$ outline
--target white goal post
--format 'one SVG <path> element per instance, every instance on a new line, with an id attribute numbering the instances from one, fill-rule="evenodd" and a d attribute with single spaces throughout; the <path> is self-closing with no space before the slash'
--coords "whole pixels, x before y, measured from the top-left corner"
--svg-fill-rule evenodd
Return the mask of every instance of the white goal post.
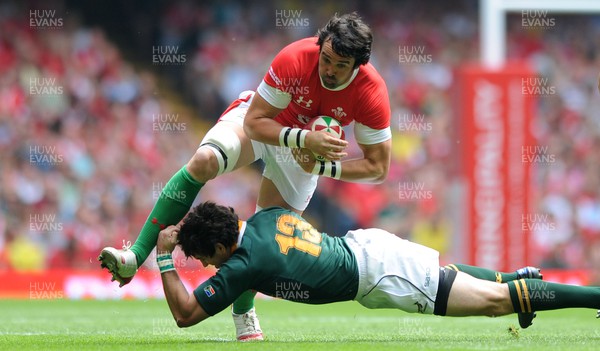
<path id="1" fill-rule="evenodd" d="M 480 0 L 480 52 L 481 62 L 483 66 L 491 69 L 496 69 L 502 66 L 506 58 L 506 14 L 509 12 L 524 11 L 546 11 L 556 13 L 571 13 L 588 14 L 600 12 L 600 0 Z"/>

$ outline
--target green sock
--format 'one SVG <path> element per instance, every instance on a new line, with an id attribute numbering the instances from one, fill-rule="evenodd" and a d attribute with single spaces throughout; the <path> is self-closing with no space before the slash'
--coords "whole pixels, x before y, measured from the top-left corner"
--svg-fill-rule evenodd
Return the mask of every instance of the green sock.
<path id="1" fill-rule="evenodd" d="M 175 225 L 184 218 L 194 201 L 198 193 L 204 184 L 197 181 L 190 175 L 184 165 L 178 172 L 174 174 L 164 187 L 150 214 L 131 249 L 136 255 L 138 267 L 142 265 L 156 245 L 159 232 L 164 228 L 170 225 Z"/>
<path id="2" fill-rule="evenodd" d="M 508 283 L 509 290 L 511 299 L 515 312 L 527 312 L 559 309 L 564 308 L 587 308 L 600 309 L 600 287 L 591 287 L 570 285 L 547 282 L 535 279 L 520 279 Z"/>
<path id="3" fill-rule="evenodd" d="M 509 273 L 499 272 L 492 270 L 484 268 L 462 264 L 450 264 L 445 267 L 447 268 L 463 272 L 472 276 L 479 279 L 503 283 L 514 280 L 518 279 L 516 272 Z"/>
<path id="4" fill-rule="evenodd" d="M 247 312 L 254 307 L 254 298 L 257 292 L 253 290 L 248 290 L 240 295 L 233 303 L 233 313 L 238 314 L 243 314 Z"/>

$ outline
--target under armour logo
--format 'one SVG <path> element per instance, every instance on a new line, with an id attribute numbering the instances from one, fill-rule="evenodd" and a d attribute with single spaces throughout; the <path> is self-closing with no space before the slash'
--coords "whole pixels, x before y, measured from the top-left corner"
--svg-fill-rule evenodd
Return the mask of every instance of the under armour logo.
<path id="1" fill-rule="evenodd" d="M 334 115 L 336 119 L 340 120 L 345 116 L 347 116 L 348 115 L 344 112 L 342 107 L 336 107 L 338 108 L 331 109 L 331 111 Z"/>
<path id="2" fill-rule="evenodd" d="M 304 96 L 300 96 L 295 102 L 304 108 L 309 109 L 310 109 L 310 106 L 312 103 L 313 102 L 312 99 L 307 100 L 309 101 L 304 101 Z"/>

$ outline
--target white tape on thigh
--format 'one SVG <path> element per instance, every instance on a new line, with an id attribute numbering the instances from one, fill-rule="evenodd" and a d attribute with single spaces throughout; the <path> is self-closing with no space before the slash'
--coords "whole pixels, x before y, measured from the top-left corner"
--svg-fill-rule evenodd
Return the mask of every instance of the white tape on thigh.
<path id="1" fill-rule="evenodd" d="M 226 125 L 218 123 L 210 129 L 201 142 L 200 147 L 207 147 L 211 149 L 217 158 L 219 166 L 218 175 L 231 171 L 237 163 L 241 152 L 241 143 L 237 134 L 230 128 Z"/>

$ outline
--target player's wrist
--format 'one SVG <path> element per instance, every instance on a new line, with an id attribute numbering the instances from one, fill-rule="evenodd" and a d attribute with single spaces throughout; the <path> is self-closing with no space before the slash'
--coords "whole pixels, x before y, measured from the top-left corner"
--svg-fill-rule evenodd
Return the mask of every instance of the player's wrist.
<path id="1" fill-rule="evenodd" d="M 285 127 L 281 129 L 279 136 L 279 142 L 280 146 L 292 148 L 305 148 L 305 143 L 306 137 L 310 131 L 300 128 Z"/>
<path id="2" fill-rule="evenodd" d="M 339 180 L 341 177 L 342 170 L 341 161 L 326 161 L 316 160 L 315 164 L 311 173 L 315 175 L 323 176 Z"/>
<path id="3" fill-rule="evenodd" d="M 168 251 L 163 251 L 161 252 L 157 252 L 157 264 L 159 268 L 161 274 L 166 272 L 175 270 L 174 262 L 172 257 L 172 253 Z"/>

